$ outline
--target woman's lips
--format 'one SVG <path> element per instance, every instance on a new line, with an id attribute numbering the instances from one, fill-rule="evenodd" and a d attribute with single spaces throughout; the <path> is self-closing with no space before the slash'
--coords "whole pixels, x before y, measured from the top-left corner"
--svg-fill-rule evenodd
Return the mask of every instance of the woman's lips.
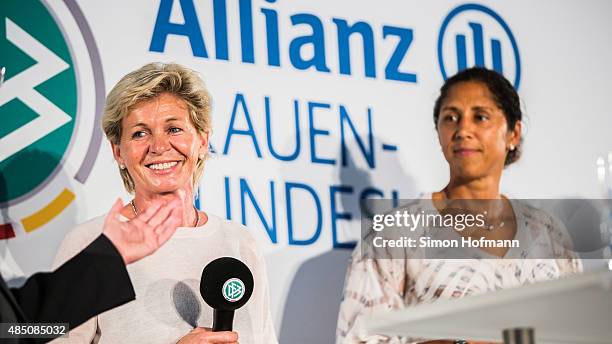
<path id="1" fill-rule="evenodd" d="M 478 149 L 471 149 L 465 148 L 462 148 L 458 149 L 454 149 L 453 152 L 455 155 L 462 156 L 470 156 L 480 152 Z"/>
<path id="2" fill-rule="evenodd" d="M 168 161 L 164 162 L 160 162 L 151 164 L 144 165 L 153 173 L 159 175 L 167 174 L 171 173 L 175 170 L 176 170 L 179 165 L 180 161 Z"/>

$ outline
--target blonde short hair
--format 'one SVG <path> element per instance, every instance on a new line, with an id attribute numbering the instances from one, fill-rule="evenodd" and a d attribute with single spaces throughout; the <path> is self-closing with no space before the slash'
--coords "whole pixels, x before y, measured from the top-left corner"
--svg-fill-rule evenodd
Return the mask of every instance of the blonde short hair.
<path id="1" fill-rule="evenodd" d="M 141 102 L 153 99 L 164 93 L 170 93 L 182 99 L 187 105 L 192 123 L 200 134 L 210 133 L 212 128 L 211 117 L 211 97 L 198 73 L 176 63 L 150 63 L 124 76 L 113 88 L 107 96 L 102 121 L 102 128 L 108 140 L 117 146 L 120 142 L 122 131 L 122 120 Z M 125 189 L 130 193 L 134 193 L 134 182 L 127 170 L 119 168 Z M 203 172 L 205 157 L 198 158 L 193 178 L 193 186 L 197 184 Z"/>

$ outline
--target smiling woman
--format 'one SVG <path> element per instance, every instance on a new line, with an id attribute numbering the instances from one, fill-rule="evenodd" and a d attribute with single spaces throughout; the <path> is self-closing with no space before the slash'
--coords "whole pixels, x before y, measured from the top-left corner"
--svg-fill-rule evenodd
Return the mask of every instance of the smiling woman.
<path id="1" fill-rule="evenodd" d="M 161 200 L 167 202 L 177 198 L 181 200 L 183 209 L 182 225 L 168 242 L 163 251 L 129 270 L 138 297 L 136 301 L 98 316 L 70 332 L 70 336 L 61 341 L 75 343 L 91 343 L 99 336 L 99 343 L 127 342 L 132 343 L 236 343 L 240 334 L 240 343 L 276 343 L 269 308 L 268 286 L 263 258 L 254 241 L 244 227 L 199 210 L 193 204 L 194 190 L 202 174 L 208 152 L 208 143 L 211 126 L 210 96 L 198 75 L 193 71 L 177 64 L 152 63 L 128 74 L 119 81 L 108 95 L 102 122 L 103 129 L 109 141 L 125 187 L 135 198 L 120 211 L 124 220 L 131 220 Z M 253 272 L 256 287 L 249 302 L 235 314 L 234 331 L 212 332 L 204 327 L 211 326 L 213 310 L 198 297 L 201 270 L 209 262 L 221 256 L 230 256 L 242 260 Z M 100 217 L 74 228 L 64 241 L 55 264 L 61 264 L 89 243 L 101 229 Z"/>
<path id="2" fill-rule="evenodd" d="M 121 168 L 127 170 L 126 177 L 131 179 L 135 189 L 148 193 L 158 194 L 173 191 L 181 186 L 191 187 L 195 182 L 194 173 L 207 152 L 208 134 L 208 127 L 199 131 L 191 122 L 188 109 L 184 102 L 176 96 L 170 93 L 163 93 L 153 99 L 144 101 L 130 111 L 130 115 L 126 117 L 123 124 L 124 129 L 118 143 L 112 143 L 113 153 Z M 151 195 L 141 195 L 146 198 Z M 191 193 L 194 190 L 185 190 Z"/>
<path id="3" fill-rule="evenodd" d="M 136 182 L 127 167 L 125 159 L 139 159 L 132 154 L 143 154 L 142 150 L 150 148 L 152 154 L 159 154 L 159 149 L 165 150 L 169 147 L 173 149 L 172 155 L 181 156 L 185 158 L 196 156 L 195 162 L 190 160 L 187 167 L 192 167 L 192 173 L 181 176 L 192 176 L 192 186 L 196 184 L 202 173 L 208 150 L 208 137 L 212 126 L 211 117 L 211 98 L 203 83 L 195 73 L 175 64 L 164 65 L 153 62 L 125 76 L 108 94 L 102 125 L 105 133 L 112 145 L 114 154 L 119 164 L 122 179 L 128 192 L 134 192 Z M 121 147 L 129 151 L 122 157 Z M 155 164 L 152 159 L 148 164 Z"/>

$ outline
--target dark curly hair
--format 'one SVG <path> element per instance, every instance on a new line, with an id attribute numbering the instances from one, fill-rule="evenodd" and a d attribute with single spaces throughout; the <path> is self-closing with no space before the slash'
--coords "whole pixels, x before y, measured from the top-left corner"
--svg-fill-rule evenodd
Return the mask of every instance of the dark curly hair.
<path id="1" fill-rule="evenodd" d="M 520 99 L 518 93 L 509 81 L 502 75 L 495 71 L 480 67 L 475 67 L 463 70 L 448 79 L 440 89 L 440 94 L 436 101 L 434 106 L 433 117 L 436 130 L 439 116 L 440 109 L 450 90 L 453 86 L 459 83 L 472 81 L 484 83 L 493 96 L 493 100 L 502 111 L 506 119 L 507 125 L 509 130 L 513 130 L 518 122 L 522 121 L 522 112 L 520 106 Z M 505 167 L 518 160 L 521 154 L 522 138 L 521 141 L 514 150 L 508 152 L 505 161 Z"/>

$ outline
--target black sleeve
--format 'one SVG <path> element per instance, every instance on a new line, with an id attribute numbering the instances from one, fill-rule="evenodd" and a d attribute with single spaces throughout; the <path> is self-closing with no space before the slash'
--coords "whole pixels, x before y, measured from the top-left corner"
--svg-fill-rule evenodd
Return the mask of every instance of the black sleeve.
<path id="1" fill-rule="evenodd" d="M 53 272 L 45 273 L 38 273 L 31 276 L 21 288 L 11 290 L 17 302 L 22 309 L 27 321 L 33 322 L 64 323 L 69 323 L 70 329 L 74 328 L 96 315 L 110 309 L 121 305 L 135 299 L 135 293 L 122 258 L 110 240 L 105 235 L 101 235 L 77 255 Z"/>

